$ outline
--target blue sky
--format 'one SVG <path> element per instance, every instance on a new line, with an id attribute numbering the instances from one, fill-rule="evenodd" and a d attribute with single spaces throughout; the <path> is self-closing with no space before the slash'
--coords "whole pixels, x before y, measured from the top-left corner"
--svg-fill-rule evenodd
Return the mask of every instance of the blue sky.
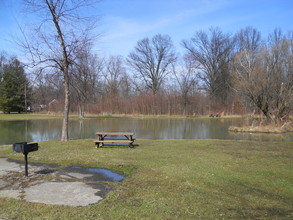
<path id="1" fill-rule="evenodd" d="M 103 0 L 97 8 L 102 16 L 101 23 L 97 31 L 102 32 L 103 35 L 96 44 L 96 49 L 100 55 L 120 55 L 127 56 L 134 47 L 137 41 L 147 37 L 151 37 L 158 33 L 170 35 L 178 51 L 182 51 L 180 44 L 182 40 L 190 38 L 196 31 L 203 30 L 207 30 L 211 27 L 218 27 L 225 32 L 234 33 L 247 26 L 252 26 L 260 30 L 264 38 L 276 28 L 280 28 L 285 32 L 293 29 L 293 0 Z M 17 22 L 22 23 L 27 17 L 21 11 L 21 0 L 0 0 L 0 51 L 5 50 L 11 54 L 18 55 L 18 51 L 12 40 L 13 36 L 19 34 Z"/>

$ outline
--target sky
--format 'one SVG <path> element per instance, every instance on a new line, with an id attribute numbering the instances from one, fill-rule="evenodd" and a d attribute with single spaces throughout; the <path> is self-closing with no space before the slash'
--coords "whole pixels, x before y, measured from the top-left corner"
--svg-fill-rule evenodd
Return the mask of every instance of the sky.
<path id="1" fill-rule="evenodd" d="M 176 49 L 181 53 L 185 53 L 181 45 L 182 40 L 189 39 L 194 35 L 196 31 L 207 31 L 212 27 L 219 27 L 223 32 L 234 34 L 244 27 L 251 26 L 259 30 L 264 38 L 276 28 L 279 28 L 286 32 L 293 29 L 293 0 L 102 0 L 97 7 L 98 12 L 101 16 L 101 20 L 97 30 L 103 36 L 95 43 L 95 52 L 102 56 L 117 55 L 121 55 L 125 57 L 133 50 L 137 42 L 142 39 L 148 37 L 150 38 L 157 34 L 166 34 L 171 37 Z M 13 39 L 20 34 L 18 24 L 26 20 L 26 15 L 21 11 L 22 5 L 21 0 L 0 0 L 0 51 L 5 51 L 12 55 L 18 55 L 20 52 L 15 44 Z"/>

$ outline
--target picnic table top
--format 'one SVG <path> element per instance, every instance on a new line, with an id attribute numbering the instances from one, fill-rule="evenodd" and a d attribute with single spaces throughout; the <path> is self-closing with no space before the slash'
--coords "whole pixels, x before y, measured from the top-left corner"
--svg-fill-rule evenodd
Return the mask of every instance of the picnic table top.
<path id="1" fill-rule="evenodd" d="M 97 132 L 96 135 L 112 135 L 123 136 L 124 135 L 129 136 L 133 136 L 134 134 L 134 132 Z"/>

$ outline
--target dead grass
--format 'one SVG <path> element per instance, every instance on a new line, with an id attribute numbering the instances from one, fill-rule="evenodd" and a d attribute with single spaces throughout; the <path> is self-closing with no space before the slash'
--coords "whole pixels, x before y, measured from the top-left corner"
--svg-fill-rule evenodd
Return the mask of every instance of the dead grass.
<path id="1" fill-rule="evenodd" d="M 282 133 L 293 132 L 293 121 L 285 122 L 285 123 L 281 125 L 269 124 L 271 125 L 258 125 L 244 126 L 240 127 L 232 126 L 229 127 L 229 131 L 236 132 L 241 132 L 260 133 Z"/>

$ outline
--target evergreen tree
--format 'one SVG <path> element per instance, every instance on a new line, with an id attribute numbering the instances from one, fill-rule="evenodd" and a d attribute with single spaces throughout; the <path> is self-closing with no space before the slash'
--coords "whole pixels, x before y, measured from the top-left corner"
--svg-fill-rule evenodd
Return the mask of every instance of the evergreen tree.
<path id="1" fill-rule="evenodd" d="M 11 58 L 8 62 L 3 65 L 2 69 L 0 85 L 0 108 L 4 113 L 17 112 L 19 113 L 24 111 L 26 107 L 29 103 L 29 98 L 30 90 L 28 81 L 25 74 L 24 69 L 19 61 L 15 58 Z"/>

